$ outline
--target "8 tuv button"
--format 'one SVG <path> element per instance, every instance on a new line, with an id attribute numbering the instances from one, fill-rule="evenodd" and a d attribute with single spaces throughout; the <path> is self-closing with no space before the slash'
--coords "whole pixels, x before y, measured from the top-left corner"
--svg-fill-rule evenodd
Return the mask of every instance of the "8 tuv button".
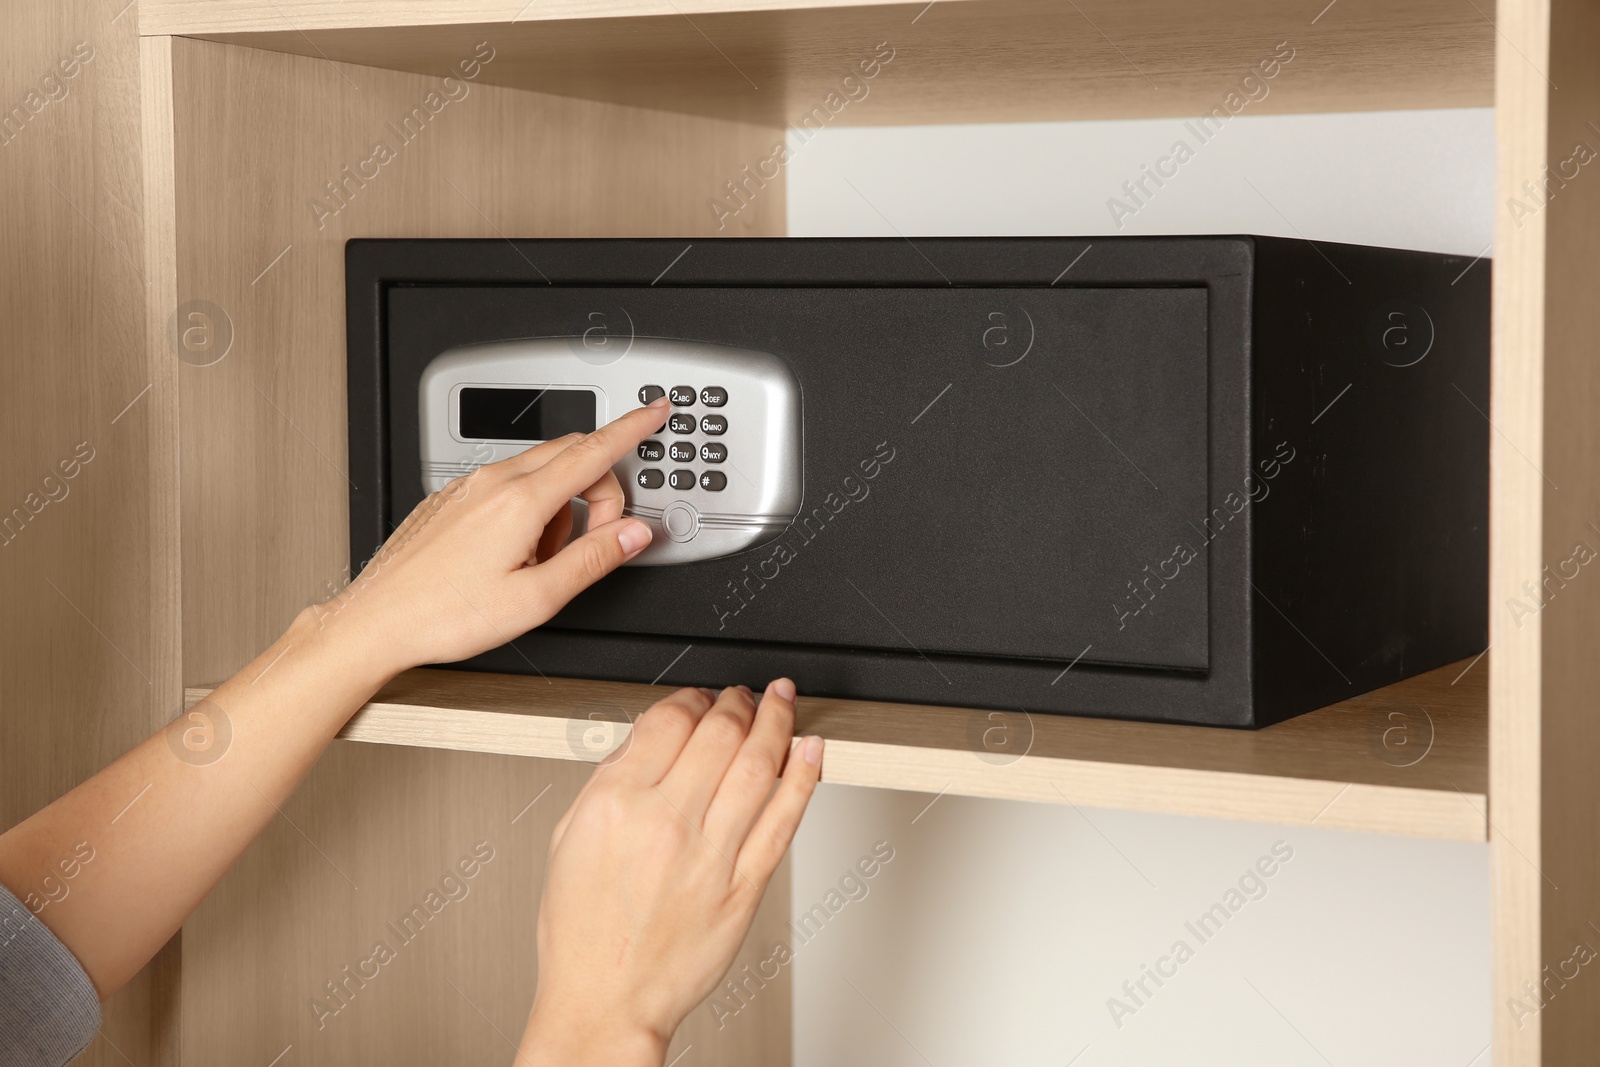
<path id="1" fill-rule="evenodd" d="M 696 453 L 696 449 L 692 442 L 676 441 L 670 445 L 669 451 L 672 460 L 676 462 L 688 462 L 694 460 Z"/>

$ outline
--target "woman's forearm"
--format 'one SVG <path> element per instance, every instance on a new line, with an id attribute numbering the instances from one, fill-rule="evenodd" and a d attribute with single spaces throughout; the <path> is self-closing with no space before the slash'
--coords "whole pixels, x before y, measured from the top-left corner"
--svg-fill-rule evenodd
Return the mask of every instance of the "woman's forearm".
<path id="1" fill-rule="evenodd" d="M 204 701 L 84 783 L 0 837 L 0 880 L 75 954 L 103 998 L 120 988 L 155 954 L 268 823 L 344 723 L 396 669 L 352 629 L 324 628 L 308 610 L 268 649 Z"/>

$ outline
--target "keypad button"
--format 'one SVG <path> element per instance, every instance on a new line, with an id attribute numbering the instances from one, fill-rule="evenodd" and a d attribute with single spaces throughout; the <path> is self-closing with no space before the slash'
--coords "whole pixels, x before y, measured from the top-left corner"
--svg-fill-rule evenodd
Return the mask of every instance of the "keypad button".
<path id="1" fill-rule="evenodd" d="M 701 474 L 699 484 L 702 489 L 710 491 L 721 491 L 726 487 L 727 477 L 722 471 L 706 471 Z"/>
<path id="2" fill-rule="evenodd" d="M 665 451 L 661 441 L 648 440 L 641 443 L 638 447 L 638 455 L 640 459 L 649 462 L 658 462 L 663 458 Z"/>
<path id="3" fill-rule="evenodd" d="M 689 470 L 674 470 L 669 474 L 668 481 L 673 490 L 686 490 L 694 487 L 696 480 L 694 472 Z"/>
<path id="4" fill-rule="evenodd" d="M 658 385 L 645 385 L 639 389 L 639 400 L 642 405 L 647 405 L 655 400 L 660 398 L 665 395 L 665 390 Z"/>
<path id="5" fill-rule="evenodd" d="M 665 478 L 664 474 L 661 470 L 653 468 L 647 468 L 639 471 L 637 478 L 638 485 L 645 489 L 654 489 L 659 488 L 664 484 Z"/>
<path id="6" fill-rule="evenodd" d="M 705 462 L 714 463 L 721 463 L 726 460 L 728 452 L 727 447 L 719 442 L 709 442 L 701 446 L 701 457 Z"/>
<path id="7" fill-rule="evenodd" d="M 727 421 L 724 416 L 707 414 L 701 418 L 701 430 L 708 435 L 723 435 L 727 429 Z"/>
<path id="8" fill-rule="evenodd" d="M 691 386 L 673 386 L 669 394 L 672 404 L 676 406 L 689 406 L 695 403 L 696 395 L 695 391 Z"/>
<path id="9" fill-rule="evenodd" d="M 690 462 L 696 457 L 696 449 L 693 443 L 684 441 L 676 441 L 671 443 L 669 450 L 671 459 L 676 462 Z"/>
<path id="10" fill-rule="evenodd" d="M 675 413 L 668 418 L 668 429 L 675 434 L 686 435 L 693 434 L 696 429 L 696 420 L 691 414 L 683 413 Z"/>
<path id="11" fill-rule="evenodd" d="M 701 390 L 700 398 L 703 405 L 710 407 L 721 407 L 727 403 L 728 396 L 726 390 L 720 387 L 706 387 Z"/>

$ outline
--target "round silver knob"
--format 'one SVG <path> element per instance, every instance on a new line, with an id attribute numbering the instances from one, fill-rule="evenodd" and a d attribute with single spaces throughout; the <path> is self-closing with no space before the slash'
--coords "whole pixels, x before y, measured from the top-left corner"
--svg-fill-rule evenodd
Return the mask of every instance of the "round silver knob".
<path id="1" fill-rule="evenodd" d="M 700 516 L 694 506 L 683 500 L 670 502 L 663 510 L 661 522 L 665 532 L 672 541 L 681 543 L 692 540 L 696 535 L 700 527 Z"/>

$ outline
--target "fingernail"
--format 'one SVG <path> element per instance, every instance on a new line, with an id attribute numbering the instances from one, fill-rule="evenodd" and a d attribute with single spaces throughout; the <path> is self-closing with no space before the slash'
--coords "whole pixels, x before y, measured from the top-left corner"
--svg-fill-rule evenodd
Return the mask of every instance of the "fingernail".
<path id="1" fill-rule="evenodd" d="M 699 691 L 709 699 L 713 701 L 717 698 L 717 693 L 712 689 L 705 687 L 697 687 Z"/>
<path id="2" fill-rule="evenodd" d="M 820 761 L 823 749 L 823 740 L 818 736 L 813 735 L 805 738 L 803 745 L 803 757 L 806 763 L 813 766 L 817 765 Z"/>
<path id="3" fill-rule="evenodd" d="M 647 524 L 635 521 L 625 524 L 618 532 L 618 541 L 625 555 L 630 557 L 636 554 L 650 544 L 652 537 L 651 530 Z"/>
<path id="4" fill-rule="evenodd" d="M 652 401 L 646 406 L 649 408 L 658 408 L 663 409 L 669 407 L 671 403 L 669 397 L 662 396 Z"/>
<path id="5" fill-rule="evenodd" d="M 785 700 L 793 702 L 796 696 L 796 686 L 790 679 L 781 678 L 770 683 L 769 688 L 780 697 Z"/>

